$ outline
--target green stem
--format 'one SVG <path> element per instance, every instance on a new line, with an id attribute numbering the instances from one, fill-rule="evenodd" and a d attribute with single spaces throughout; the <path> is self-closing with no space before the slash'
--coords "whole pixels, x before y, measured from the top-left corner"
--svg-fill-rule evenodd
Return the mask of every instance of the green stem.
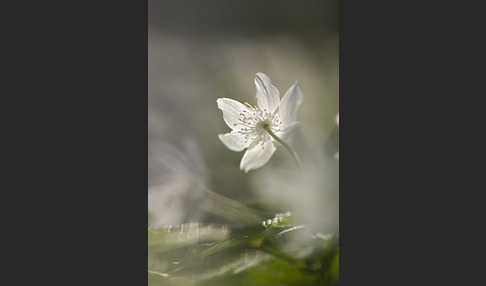
<path id="1" fill-rule="evenodd" d="M 283 146 L 290 154 L 295 161 L 299 168 L 303 168 L 302 167 L 301 161 L 297 153 L 285 142 L 281 139 L 275 134 L 273 132 L 270 127 L 266 126 L 264 126 L 264 128 L 268 133 L 271 136 Z"/>

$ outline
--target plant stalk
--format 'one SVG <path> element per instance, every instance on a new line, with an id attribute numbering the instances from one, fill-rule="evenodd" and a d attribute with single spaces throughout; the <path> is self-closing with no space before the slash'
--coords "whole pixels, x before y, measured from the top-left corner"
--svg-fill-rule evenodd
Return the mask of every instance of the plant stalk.
<path id="1" fill-rule="evenodd" d="M 290 154 L 300 169 L 302 169 L 302 164 L 300 159 L 297 153 L 285 142 L 275 134 L 274 133 L 269 126 L 265 126 L 264 128 L 268 133 L 271 136 L 283 146 Z"/>

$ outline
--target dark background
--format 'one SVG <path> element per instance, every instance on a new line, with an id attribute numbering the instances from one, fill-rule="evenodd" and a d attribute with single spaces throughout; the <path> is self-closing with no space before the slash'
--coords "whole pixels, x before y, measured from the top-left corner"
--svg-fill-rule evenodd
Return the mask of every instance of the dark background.
<path id="1" fill-rule="evenodd" d="M 251 37 L 274 36 L 281 34 L 290 35 L 302 38 L 322 38 L 325 32 L 337 33 L 339 16 L 338 1 L 334 0 L 316 1 L 257 1 L 253 0 L 247 1 L 226 1 L 222 0 L 216 1 L 150 1 L 149 2 L 149 29 L 161 29 L 174 32 L 196 34 L 203 36 L 222 36 Z"/>

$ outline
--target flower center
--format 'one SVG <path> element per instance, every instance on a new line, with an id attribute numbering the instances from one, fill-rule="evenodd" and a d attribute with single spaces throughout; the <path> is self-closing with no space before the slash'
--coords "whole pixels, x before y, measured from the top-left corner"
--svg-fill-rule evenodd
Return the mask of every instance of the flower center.
<path id="1" fill-rule="evenodd" d="M 241 112 L 238 119 L 239 123 L 235 123 L 234 126 L 238 126 L 237 132 L 243 136 L 246 143 L 250 142 L 263 144 L 266 141 L 272 139 L 268 132 L 276 132 L 281 131 L 282 123 L 277 112 L 272 113 L 265 111 L 267 110 L 262 111 L 257 107 L 252 106 L 245 102 L 245 104 L 250 108 Z"/>
<path id="2" fill-rule="evenodd" d="M 259 127 L 265 130 L 268 130 L 269 129 L 271 125 L 269 121 L 268 120 L 264 120 L 266 121 L 263 121 L 259 123 Z"/>

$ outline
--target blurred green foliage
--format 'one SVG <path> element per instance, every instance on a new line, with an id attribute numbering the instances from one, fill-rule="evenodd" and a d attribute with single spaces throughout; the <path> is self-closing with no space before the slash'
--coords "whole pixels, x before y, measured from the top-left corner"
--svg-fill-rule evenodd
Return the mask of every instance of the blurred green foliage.
<path id="1" fill-rule="evenodd" d="M 260 225 L 255 225 L 239 228 L 229 229 L 224 225 L 183 224 L 176 227 L 169 227 L 148 230 L 148 275 L 149 285 L 255 285 L 338 285 L 339 275 L 339 259 L 338 238 L 337 234 L 313 234 L 304 226 L 295 225 L 291 220 L 290 214 L 277 214 L 273 219 L 269 219 Z M 301 232 L 304 237 L 304 243 L 297 247 L 287 247 L 292 240 L 288 235 L 294 232 Z"/>

